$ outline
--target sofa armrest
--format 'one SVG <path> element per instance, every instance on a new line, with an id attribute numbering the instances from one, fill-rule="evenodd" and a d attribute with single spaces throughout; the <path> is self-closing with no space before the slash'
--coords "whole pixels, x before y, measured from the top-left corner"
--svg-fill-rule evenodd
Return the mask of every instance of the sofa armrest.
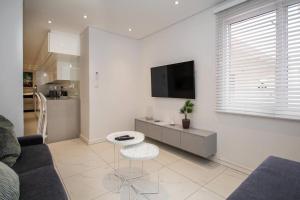
<path id="1" fill-rule="evenodd" d="M 18 140 L 21 146 L 27 146 L 34 145 L 43 144 L 43 139 L 41 135 L 34 135 L 30 136 L 18 137 Z"/>

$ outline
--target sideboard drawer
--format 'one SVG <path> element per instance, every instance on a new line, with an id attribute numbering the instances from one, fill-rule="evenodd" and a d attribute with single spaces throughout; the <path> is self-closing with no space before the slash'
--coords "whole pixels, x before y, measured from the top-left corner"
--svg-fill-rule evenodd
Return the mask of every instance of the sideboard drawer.
<path id="1" fill-rule="evenodd" d="M 146 136 L 148 135 L 149 131 L 149 125 L 148 123 L 137 120 L 135 120 L 135 130 L 142 133 Z"/>
<path id="2" fill-rule="evenodd" d="M 162 141 L 167 144 L 177 147 L 180 147 L 180 138 L 181 132 L 179 131 L 167 128 L 163 128 Z"/>
<path id="3" fill-rule="evenodd" d="M 185 150 L 195 154 L 197 155 L 201 155 L 203 151 L 204 146 L 204 142 L 202 137 L 200 136 L 187 133 L 183 133 L 182 135 L 181 133 L 181 145 L 180 147 Z"/>
<path id="4" fill-rule="evenodd" d="M 162 139 L 162 128 L 160 126 L 149 124 L 149 133 L 146 135 L 149 137 L 156 140 L 161 141 Z"/>

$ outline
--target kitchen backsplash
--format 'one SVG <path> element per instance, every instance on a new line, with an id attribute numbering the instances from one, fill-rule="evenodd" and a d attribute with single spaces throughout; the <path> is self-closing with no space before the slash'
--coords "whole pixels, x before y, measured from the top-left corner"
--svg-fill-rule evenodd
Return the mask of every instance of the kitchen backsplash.
<path id="1" fill-rule="evenodd" d="M 80 94 L 79 85 L 79 81 L 62 81 L 57 83 L 47 84 L 38 86 L 38 91 L 44 94 L 44 95 L 48 96 L 50 90 L 54 88 L 56 86 L 60 91 L 61 86 L 62 86 L 64 90 L 68 92 L 68 96 L 79 96 Z"/>

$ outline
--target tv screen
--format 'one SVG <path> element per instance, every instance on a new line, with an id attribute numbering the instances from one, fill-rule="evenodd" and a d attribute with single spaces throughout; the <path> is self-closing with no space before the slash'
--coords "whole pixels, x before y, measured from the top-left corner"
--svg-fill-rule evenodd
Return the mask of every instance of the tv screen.
<path id="1" fill-rule="evenodd" d="M 157 67 L 151 68 L 151 77 L 152 93 L 152 97 L 165 97 L 176 98 L 195 99 L 195 90 L 194 67 L 194 61 L 185 62 Z"/>

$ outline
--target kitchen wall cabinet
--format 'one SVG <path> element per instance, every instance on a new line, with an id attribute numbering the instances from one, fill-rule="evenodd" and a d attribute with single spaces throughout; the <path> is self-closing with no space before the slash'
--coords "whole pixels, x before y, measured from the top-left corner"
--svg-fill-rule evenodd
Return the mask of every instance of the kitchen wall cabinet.
<path id="1" fill-rule="evenodd" d="M 48 34 L 48 52 L 53 53 L 63 54 L 67 55 L 80 56 L 80 35 L 78 34 L 67 33 L 63 32 L 55 31 L 50 31 Z"/>
<path id="2" fill-rule="evenodd" d="M 36 61 L 36 65 L 38 65 L 40 69 L 37 73 L 37 84 L 41 85 L 57 81 L 78 81 L 80 71 L 78 63 L 78 56 L 80 56 L 80 37 L 78 34 L 74 34 L 55 31 L 50 31 L 42 46 L 41 50 L 38 57 Z"/>
<path id="3" fill-rule="evenodd" d="M 38 81 L 37 82 L 38 85 L 41 85 L 49 83 L 56 81 L 79 81 L 79 77 L 80 69 L 78 65 L 78 57 L 65 55 L 55 55 L 53 54 L 44 65 L 41 70 L 38 71 L 37 76 Z"/>

